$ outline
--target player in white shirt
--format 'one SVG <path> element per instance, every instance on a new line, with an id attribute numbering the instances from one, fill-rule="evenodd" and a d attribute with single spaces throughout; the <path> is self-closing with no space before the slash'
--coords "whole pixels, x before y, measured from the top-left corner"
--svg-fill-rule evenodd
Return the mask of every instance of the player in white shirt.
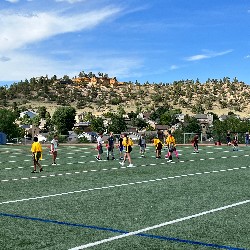
<path id="1" fill-rule="evenodd" d="M 52 160 L 52 162 L 53 160 L 52 165 L 56 165 L 57 151 L 58 145 L 59 147 L 58 140 L 58 136 L 56 135 L 54 135 L 54 137 L 52 141 L 51 142 L 51 148 Z"/>
<path id="2" fill-rule="evenodd" d="M 96 157 L 97 160 L 101 160 L 101 156 L 103 152 L 102 143 L 103 143 L 102 139 L 103 135 L 104 134 L 100 133 L 97 139 L 97 145 L 98 155 Z"/>

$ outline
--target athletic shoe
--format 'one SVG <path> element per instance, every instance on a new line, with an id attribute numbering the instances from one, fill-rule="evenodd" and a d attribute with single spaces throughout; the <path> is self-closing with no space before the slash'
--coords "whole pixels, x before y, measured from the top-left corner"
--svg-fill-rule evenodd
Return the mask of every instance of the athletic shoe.
<path id="1" fill-rule="evenodd" d="M 36 171 L 34 170 L 30 173 L 36 173 Z"/>
<path id="2" fill-rule="evenodd" d="M 134 165 L 133 164 L 129 164 L 128 167 L 134 167 Z"/>
<path id="3" fill-rule="evenodd" d="M 172 160 L 168 160 L 167 162 L 172 162 Z"/>
<path id="4" fill-rule="evenodd" d="M 41 173 L 43 170 L 43 168 L 41 168 L 40 171 Z"/>
<path id="5" fill-rule="evenodd" d="M 119 162 L 119 164 L 122 164 L 120 165 L 124 166 L 124 162 Z"/>
<path id="6" fill-rule="evenodd" d="M 107 157 L 107 160 L 109 160 L 109 157 Z"/>
<path id="7" fill-rule="evenodd" d="M 95 158 L 99 161 L 102 160 L 96 156 Z"/>
<path id="8" fill-rule="evenodd" d="M 112 160 L 115 160 L 115 157 L 112 157 Z"/>
<path id="9" fill-rule="evenodd" d="M 52 163 L 52 165 L 58 165 L 56 163 Z"/>

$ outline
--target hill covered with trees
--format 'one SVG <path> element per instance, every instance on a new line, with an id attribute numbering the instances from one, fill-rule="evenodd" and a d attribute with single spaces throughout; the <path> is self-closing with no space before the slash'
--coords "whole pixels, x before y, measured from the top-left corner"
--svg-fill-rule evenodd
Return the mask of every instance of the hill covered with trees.
<path id="1" fill-rule="evenodd" d="M 92 72 L 88 73 L 80 72 L 78 76 L 71 79 L 66 75 L 59 79 L 55 76 L 51 77 L 38 77 L 23 81 L 11 84 L 9 87 L 5 86 L 0 87 L 0 106 L 5 108 L 16 106 L 26 108 L 37 108 L 46 104 L 52 107 L 65 106 L 71 106 L 76 108 L 76 110 L 90 110 L 94 113 L 99 112 L 103 113 L 108 111 L 117 110 L 117 106 L 124 105 L 130 110 L 146 112 L 154 110 L 162 106 L 172 109 L 180 109 L 183 113 L 198 114 L 212 112 L 219 115 L 226 114 L 230 111 L 235 113 L 242 117 L 247 117 L 250 113 L 250 86 L 235 79 L 231 80 L 227 77 L 220 79 L 209 79 L 202 84 L 199 79 L 193 80 L 182 80 L 171 83 L 160 83 L 118 82 L 116 78 L 109 78 L 107 74 L 99 73 L 97 77 Z"/>

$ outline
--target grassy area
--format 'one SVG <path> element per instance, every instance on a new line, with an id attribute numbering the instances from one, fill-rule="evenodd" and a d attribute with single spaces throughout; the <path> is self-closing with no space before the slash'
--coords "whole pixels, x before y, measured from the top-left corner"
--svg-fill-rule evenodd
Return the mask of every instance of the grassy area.
<path id="1" fill-rule="evenodd" d="M 250 203 L 249 189 L 250 183 L 249 174 L 250 168 L 249 163 L 250 147 L 240 147 L 240 151 L 233 151 L 230 147 L 202 146 L 199 154 L 194 154 L 191 146 L 179 146 L 180 161 L 173 156 L 174 162 L 168 163 L 166 159 L 155 159 L 154 147 L 148 146 L 146 158 L 140 158 L 138 146 L 134 146 L 132 153 L 134 167 L 128 169 L 128 163 L 122 167 L 117 160 L 110 160 L 96 161 L 95 145 L 61 146 L 58 152 L 58 166 L 51 166 L 52 161 L 48 148 L 44 147 L 44 151 L 42 163 L 44 172 L 32 174 L 32 162 L 29 146 L 0 146 L 0 182 L 1 188 L 0 197 L 0 243 L 1 249 L 31 250 L 35 249 L 62 250 L 93 243 L 89 248 L 101 250 L 120 249 L 132 250 L 137 249 L 205 250 L 210 249 L 250 249 L 249 225 L 250 221 L 249 209 Z M 118 159 L 118 149 L 115 155 Z M 103 242 L 98 242 L 105 239 L 110 239 Z M 116 240 L 115 236 L 122 237 Z"/>

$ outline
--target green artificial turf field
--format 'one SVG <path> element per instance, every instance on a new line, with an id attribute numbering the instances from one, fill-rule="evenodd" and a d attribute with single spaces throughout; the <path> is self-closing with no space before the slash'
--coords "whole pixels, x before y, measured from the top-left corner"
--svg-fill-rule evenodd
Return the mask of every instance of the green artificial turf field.
<path id="1" fill-rule="evenodd" d="M 220 146 L 201 146 L 199 153 L 194 154 L 191 146 L 177 146 L 181 159 L 176 159 L 173 153 L 173 163 L 168 163 L 165 158 L 155 159 L 154 147 L 148 145 L 145 158 L 140 157 L 138 145 L 133 147 L 132 156 L 134 167 L 128 167 L 128 162 L 123 166 L 119 165 L 119 160 L 107 160 L 97 161 L 95 157 L 97 153 L 93 145 L 65 146 L 59 146 L 57 165 L 51 166 L 52 160 L 47 147 L 43 147 L 44 152 L 42 163 L 44 171 L 40 173 L 30 173 L 33 169 L 30 148 L 26 146 L 0 146 L 0 249 L 23 250 L 45 249 L 52 250 L 77 249 L 114 250 L 158 250 L 165 249 L 169 250 L 250 249 L 250 147 L 241 146 L 238 151 L 233 151 L 232 147 Z M 117 159 L 119 154 L 116 148 L 115 153 Z M 163 149 L 162 156 L 167 153 Z M 104 152 L 103 159 L 107 158 Z"/>

